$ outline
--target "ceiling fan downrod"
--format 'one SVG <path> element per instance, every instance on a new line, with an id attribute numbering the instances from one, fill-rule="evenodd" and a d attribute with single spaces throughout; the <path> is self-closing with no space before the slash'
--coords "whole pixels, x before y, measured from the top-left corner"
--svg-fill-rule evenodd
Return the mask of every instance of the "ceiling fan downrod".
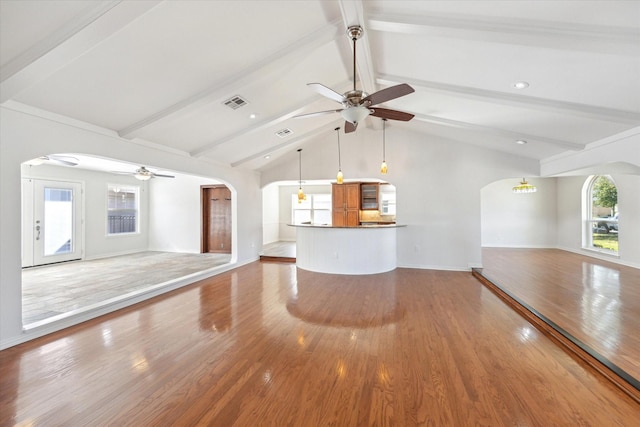
<path id="1" fill-rule="evenodd" d="M 356 41 L 361 37 L 363 33 L 363 28 L 358 25 L 354 25 L 347 28 L 347 34 L 351 37 L 353 44 L 353 91 L 356 92 Z"/>

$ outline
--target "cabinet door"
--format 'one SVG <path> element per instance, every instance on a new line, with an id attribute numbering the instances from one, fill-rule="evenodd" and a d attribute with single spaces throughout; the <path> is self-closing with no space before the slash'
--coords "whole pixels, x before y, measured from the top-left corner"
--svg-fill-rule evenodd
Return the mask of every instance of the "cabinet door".
<path id="1" fill-rule="evenodd" d="M 347 209 L 359 209 L 360 205 L 360 183 L 355 183 L 353 184 L 344 184 L 346 189 L 346 205 Z"/>
<path id="2" fill-rule="evenodd" d="M 340 209 L 336 210 L 333 210 L 332 215 L 332 226 L 335 227 L 341 227 L 345 226 L 346 214 L 344 210 L 345 209 Z"/>
<path id="3" fill-rule="evenodd" d="M 376 183 L 371 183 L 367 184 L 361 184 L 361 209 L 366 210 L 377 210 L 379 205 L 378 204 L 378 193 L 379 185 Z"/>
<path id="4" fill-rule="evenodd" d="M 351 209 L 346 211 L 346 221 L 345 226 L 358 226 L 360 223 L 359 214 L 359 210 L 355 210 Z"/>
<path id="5" fill-rule="evenodd" d="M 344 184 L 332 184 L 332 208 L 335 212 L 335 210 L 344 210 L 346 207 L 345 202 L 346 204 L 346 188 Z"/>

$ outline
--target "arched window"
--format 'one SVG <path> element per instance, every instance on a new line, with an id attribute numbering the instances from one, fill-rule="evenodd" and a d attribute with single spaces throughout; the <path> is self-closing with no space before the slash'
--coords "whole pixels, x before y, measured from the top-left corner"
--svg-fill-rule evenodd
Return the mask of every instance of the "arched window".
<path id="1" fill-rule="evenodd" d="M 583 190 L 584 221 L 583 244 L 584 248 L 596 250 L 609 253 L 618 253 L 618 198 L 616 185 L 610 176 L 599 175 L 590 177 L 586 180 Z"/>

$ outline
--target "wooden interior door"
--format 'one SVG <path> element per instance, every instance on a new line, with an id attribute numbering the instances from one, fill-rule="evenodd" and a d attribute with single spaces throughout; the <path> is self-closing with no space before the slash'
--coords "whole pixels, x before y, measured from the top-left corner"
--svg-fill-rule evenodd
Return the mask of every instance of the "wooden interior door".
<path id="1" fill-rule="evenodd" d="M 225 186 L 202 186 L 202 193 L 203 220 L 202 241 L 202 253 L 226 253 L 230 254 L 232 249 L 231 242 L 232 229 L 231 216 L 232 212 L 231 205 L 231 191 Z"/>

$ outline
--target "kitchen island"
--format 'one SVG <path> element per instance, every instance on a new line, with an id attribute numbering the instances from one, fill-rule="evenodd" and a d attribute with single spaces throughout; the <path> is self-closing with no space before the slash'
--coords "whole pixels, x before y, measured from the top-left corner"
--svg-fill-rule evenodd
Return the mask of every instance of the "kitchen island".
<path id="1" fill-rule="evenodd" d="M 374 224 L 348 227 L 335 227 L 323 225 L 292 225 L 297 228 L 296 233 L 296 263 L 299 268 L 315 272 L 338 274 L 356 275 L 381 273 L 393 270 L 397 267 L 396 242 L 396 230 L 403 225 L 389 224 Z"/>

